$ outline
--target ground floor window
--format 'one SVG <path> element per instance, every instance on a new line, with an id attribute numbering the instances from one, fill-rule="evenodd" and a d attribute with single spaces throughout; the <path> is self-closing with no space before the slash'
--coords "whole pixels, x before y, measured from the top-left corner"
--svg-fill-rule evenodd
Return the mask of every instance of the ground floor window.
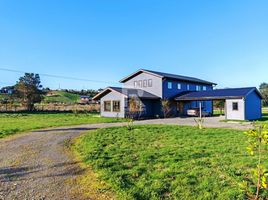
<path id="1" fill-rule="evenodd" d="M 107 112 L 111 112 L 111 101 L 104 101 L 104 111 Z"/>
<path id="2" fill-rule="evenodd" d="M 238 111 L 238 102 L 234 102 L 233 101 L 232 106 L 233 111 Z"/>
<path id="3" fill-rule="evenodd" d="M 120 112 L 120 101 L 113 101 L 113 112 Z"/>

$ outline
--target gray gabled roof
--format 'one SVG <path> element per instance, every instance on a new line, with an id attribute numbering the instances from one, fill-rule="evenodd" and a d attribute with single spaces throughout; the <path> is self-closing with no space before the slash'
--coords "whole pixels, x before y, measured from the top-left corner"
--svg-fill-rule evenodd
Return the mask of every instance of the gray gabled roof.
<path id="1" fill-rule="evenodd" d="M 254 92 L 256 92 L 258 96 L 260 96 L 261 100 L 263 98 L 261 94 L 259 92 L 256 87 L 248 87 L 244 88 L 237 88 L 219 89 L 207 91 L 189 92 L 185 94 L 185 93 L 180 95 L 180 93 L 176 98 L 175 96 L 175 100 L 211 100 L 229 99 L 242 98 L 246 97 L 249 93 Z"/>
<path id="2" fill-rule="evenodd" d="M 167 78 L 177 80 L 189 82 L 200 83 L 210 85 L 218 85 L 215 83 L 211 82 L 196 78 L 192 77 L 185 76 L 173 74 L 166 73 L 160 72 L 149 70 L 143 69 L 141 69 L 126 77 L 119 81 L 122 83 L 123 83 L 134 77 L 139 74 L 143 72 L 158 76 L 158 77 L 163 78 Z"/>
<path id="3" fill-rule="evenodd" d="M 157 99 L 161 98 L 155 95 L 140 89 L 125 88 L 115 87 L 107 87 L 107 88 L 100 92 L 100 93 L 93 97 L 93 100 L 98 100 L 100 99 L 107 94 L 113 91 L 117 92 L 123 95 L 128 98 L 134 97 L 144 99 Z"/>

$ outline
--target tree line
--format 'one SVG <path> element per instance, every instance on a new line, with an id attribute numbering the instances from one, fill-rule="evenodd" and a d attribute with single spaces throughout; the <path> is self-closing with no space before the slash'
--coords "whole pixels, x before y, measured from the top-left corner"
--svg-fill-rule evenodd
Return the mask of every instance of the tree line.
<path id="1" fill-rule="evenodd" d="M 9 103 L 13 104 L 15 103 L 19 103 L 23 106 L 29 111 L 35 110 L 34 109 L 34 104 L 39 103 L 43 100 L 44 95 L 51 91 L 49 88 L 43 88 L 39 74 L 29 73 L 25 73 L 24 76 L 20 77 L 16 84 L 13 86 L 6 87 L 2 88 L 2 92 L 8 91 L 9 89 L 13 90 L 11 94 L 7 93 L 6 98 L 2 99 L 0 102 L 4 104 Z M 67 90 L 61 90 L 68 92 L 81 95 L 87 95 L 91 97 L 95 96 L 101 89 L 97 90 L 80 90 L 82 91 L 69 89 Z"/>

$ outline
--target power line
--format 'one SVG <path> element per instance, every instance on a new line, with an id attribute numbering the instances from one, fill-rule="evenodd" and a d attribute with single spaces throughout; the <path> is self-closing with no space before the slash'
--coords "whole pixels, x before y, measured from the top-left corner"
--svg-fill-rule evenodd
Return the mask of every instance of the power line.
<path id="1" fill-rule="evenodd" d="M 119 83 L 107 81 L 96 80 L 80 78 L 65 76 L 57 75 L 42 73 L 38 73 L 39 75 L 48 77 L 57 78 L 73 80 L 79 81 L 83 81 L 99 83 L 113 84 L 117 84 Z M 5 68 L 0 68 L 1 71 L 4 71 L 16 73 L 21 73 L 23 74 L 28 72 L 17 70 Z"/>

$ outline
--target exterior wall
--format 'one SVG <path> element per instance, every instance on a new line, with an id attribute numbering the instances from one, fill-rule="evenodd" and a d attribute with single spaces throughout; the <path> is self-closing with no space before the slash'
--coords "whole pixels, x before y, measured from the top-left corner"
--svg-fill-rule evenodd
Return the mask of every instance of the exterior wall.
<path id="1" fill-rule="evenodd" d="M 162 78 L 155 76 L 144 72 L 140 74 L 125 82 L 123 87 L 130 88 L 142 89 L 143 90 L 160 97 L 162 98 Z M 142 87 L 134 87 L 134 82 L 137 81 L 142 81 Z M 148 80 L 151 79 L 152 81 L 152 87 L 148 87 Z M 143 80 L 147 80 L 147 87 L 143 87 Z"/>
<path id="2" fill-rule="evenodd" d="M 262 109 L 261 98 L 257 95 L 255 91 L 247 95 L 245 101 L 245 119 L 248 120 L 254 120 L 258 119 L 262 117 Z"/>
<path id="3" fill-rule="evenodd" d="M 196 91 L 196 86 L 200 86 L 201 88 L 200 92 L 201 91 L 202 91 L 204 86 L 206 86 L 206 90 L 213 90 L 213 86 L 211 85 L 200 84 L 187 82 L 171 80 L 172 79 L 165 79 L 163 82 L 163 98 L 166 99 L 171 98 L 180 93 L 180 92 L 189 91 Z M 172 84 L 172 89 L 169 89 L 168 86 L 168 82 L 171 82 Z M 181 89 L 178 89 L 178 84 L 181 84 Z M 187 85 L 189 85 L 189 89 L 188 91 Z"/>
<path id="4" fill-rule="evenodd" d="M 188 82 L 178 81 L 169 79 L 165 79 L 163 82 L 163 97 L 164 99 L 168 99 L 172 98 L 182 92 L 189 91 L 197 91 L 197 88 L 195 87 L 199 86 L 201 92 L 203 89 L 203 87 L 206 87 L 206 90 L 213 90 L 213 86 L 211 85 L 200 84 Z M 197 101 L 190 101 L 192 102 L 185 103 L 184 106 L 184 115 L 188 114 L 187 113 L 187 110 L 191 108 L 199 108 L 199 102 Z M 206 112 L 212 113 L 213 108 L 212 107 L 212 101 L 204 101 L 202 110 Z M 172 89 L 169 89 L 168 86 L 168 82 L 171 82 L 172 84 Z M 173 108 L 172 106 L 172 110 L 174 110 L 176 109 L 176 105 L 175 103 Z M 182 85 L 180 89 L 178 89 L 178 84 Z M 189 85 L 189 89 L 188 91 L 187 85 Z"/>
<path id="5" fill-rule="evenodd" d="M 200 101 L 189 101 L 191 102 L 186 102 L 184 105 L 184 115 L 187 115 L 187 110 L 190 109 L 199 109 L 200 103 L 199 105 Z M 211 101 L 203 101 L 202 104 L 202 111 L 205 112 L 213 114 L 212 111 L 213 113 L 213 102 Z"/>
<path id="6" fill-rule="evenodd" d="M 102 98 L 101 99 L 101 116 L 106 117 L 115 117 L 124 118 L 125 116 L 125 96 L 117 92 L 114 91 L 109 93 Z M 104 109 L 104 101 L 111 101 L 115 100 L 113 101 L 119 100 L 120 102 L 120 112 L 112 112 L 114 111 L 109 112 L 105 112 Z M 111 109 L 113 109 L 113 108 L 112 101 L 111 103 Z"/>
<path id="7" fill-rule="evenodd" d="M 245 103 L 244 99 L 228 99 L 226 100 L 225 109 L 225 116 L 227 120 L 245 120 Z M 233 102 L 237 102 L 238 104 L 238 110 L 233 110 Z"/>

